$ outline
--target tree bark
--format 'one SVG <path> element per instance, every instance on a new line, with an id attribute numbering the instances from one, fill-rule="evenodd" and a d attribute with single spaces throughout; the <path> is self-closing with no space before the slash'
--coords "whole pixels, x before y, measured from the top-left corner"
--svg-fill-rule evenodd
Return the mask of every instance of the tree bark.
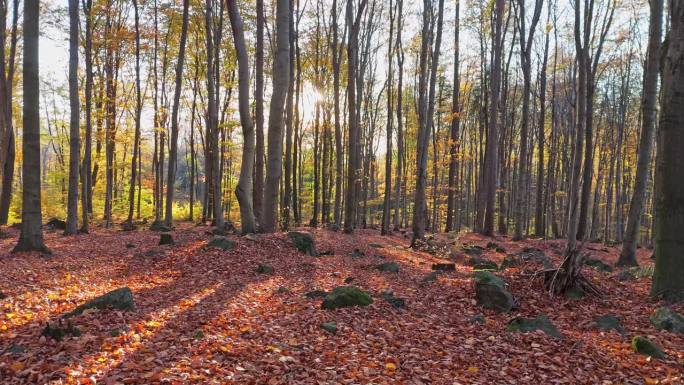
<path id="1" fill-rule="evenodd" d="M 79 34 L 79 7 L 78 0 L 69 0 L 69 15 L 70 23 L 69 46 L 69 89 L 70 111 L 70 130 L 69 134 L 70 142 L 69 168 L 68 187 L 67 210 L 65 235 L 73 235 L 78 233 L 78 200 L 79 180 L 80 146 L 80 131 L 79 114 L 80 104 L 78 90 L 78 56 Z"/>

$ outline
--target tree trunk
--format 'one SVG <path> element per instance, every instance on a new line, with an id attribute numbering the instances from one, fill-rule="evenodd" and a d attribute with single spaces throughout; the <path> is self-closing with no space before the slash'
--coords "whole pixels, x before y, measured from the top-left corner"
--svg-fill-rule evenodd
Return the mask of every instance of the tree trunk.
<path id="1" fill-rule="evenodd" d="M 671 28 L 669 35 L 668 50 L 663 71 L 663 82 L 662 103 L 657 146 L 659 152 L 657 156 L 656 187 L 658 193 L 656 223 L 655 267 L 651 291 L 653 297 L 662 297 L 668 301 L 680 301 L 684 299 L 684 235 L 684 223 L 684 173 L 682 167 L 684 163 L 684 91 L 684 71 L 681 64 L 684 59 L 684 2 L 670 2 Z"/>
<path id="2" fill-rule="evenodd" d="M 40 152 L 39 73 L 39 0 L 24 0 L 23 37 L 24 42 L 23 69 L 23 109 L 22 172 L 23 181 L 22 202 L 22 218 L 20 238 L 13 252 L 30 251 L 49 252 L 43 241 L 41 206 L 41 184 L 40 180 L 41 170 Z"/>
<path id="3" fill-rule="evenodd" d="M 78 90 L 78 56 L 79 34 L 79 7 L 78 0 L 69 0 L 69 13 L 70 25 L 69 48 L 69 89 L 70 111 L 70 131 L 69 133 L 70 143 L 69 170 L 66 227 L 65 234 L 72 235 L 78 233 L 78 202 L 80 150 L 80 135 L 79 112 L 80 104 Z"/>
<path id="4" fill-rule="evenodd" d="M 263 130 L 264 126 L 264 105 L 263 101 L 264 83 L 264 27 L 265 21 L 263 0 L 256 0 L 256 13 L 257 21 L 256 31 L 255 72 L 255 109 L 256 131 L 256 147 L 253 195 L 253 209 L 256 222 L 261 222 L 263 202 L 264 176 L 264 134 Z"/>
<path id="5" fill-rule="evenodd" d="M 290 24 L 290 0 L 277 0 L 276 19 L 276 50 L 273 68 L 273 89 L 269 113 L 267 174 L 265 186 L 262 231 L 269 233 L 275 232 L 277 228 L 277 206 L 282 164 L 282 145 L 283 111 L 284 103 L 290 76 L 289 72 L 290 52 L 289 34 Z"/>
<path id="6" fill-rule="evenodd" d="M 653 140 L 653 134 L 655 130 L 658 77 L 660 66 L 660 51 L 662 31 L 663 0 L 650 0 L 650 20 L 648 50 L 643 80 L 641 111 L 642 122 L 635 182 L 628 217 L 627 226 L 620 256 L 617 262 L 617 266 L 637 266 L 636 250 L 641 222 L 641 218 L 644 208 Z"/>
<path id="7" fill-rule="evenodd" d="M 127 221 L 129 228 L 132 228 L 132 224 L 134 212 L 135 192 L 135 187 L 137 176 L 137 170 L 139 161 L 141 121 L 142 99 L 140 76 L 140 40 L 139 17 L 139 9 L 138 0 L 133 0 L 135 24 L 135 62 L 136 92 L 135 119 L 135 130 L 133 146 L 133 153 L 131 167 L 131 174 L 129 190 L 129 209 Z"/>
<path id="8" fill-rule="evenodd" d="M 236 0 L 228 0 L 228 9 L 238 61 L 238 77 L 239 87 L 238 91 L 240 120 L 243 132 L 243 144 L 242 159 L 239 180 L 235 193 L 240 207 L 242 234 L 255 233 L 256 226 L 253 208 L 253 197 L 252 193 L 253 185 L 253 173 L 255 150 L 255 138 L 254 127 L 251 116 L 249 95 L 250 87 L 249 60 L 244 35 L 243 24 Z"/>
<path id="9" fill-rule="evenodd" d="M 454 60 L 453 83 L 452 111 L 449 146 L 449 162 L 446 227 L 444 231 L 449 232 L 454 230 L 457 206 L 456 198 L 458 197 L 457 187 L 458 154 L 459 144 L 459 132 L 461 116 L 459 97 L 460 93 L 459 50 L 460 46 L 459 42 L 460 22 L 460 0 L 456 0 L 455 6 L 454 29 Z"/>

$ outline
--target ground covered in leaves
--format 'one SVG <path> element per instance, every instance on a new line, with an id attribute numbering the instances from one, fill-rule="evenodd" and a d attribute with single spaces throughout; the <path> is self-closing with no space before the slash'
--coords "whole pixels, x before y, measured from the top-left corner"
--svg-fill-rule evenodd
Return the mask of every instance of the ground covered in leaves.
<path id="1" fill-rule="evenodd" d="M 383 238 L 376 230 L 359 230 L 353 236 L 322 229 L 313 231 L 319 256 L 300 254 L 285 233 L 252 237 L 227 236 L 236 243 L 228 251 L 206 246 L 211 239 L 206 226 L 180 225 L 171 233 L 176 244 L 159 246 L 160 233 L 148 231 L 97 230 L 88 235 L 65 237 L 56 232 L 45 235 L 53 255 L 9 254 L 19 233 L 10 229 L 0 241 L 0 321 L 0 383 L 213 384 L 627 384 L 683 383 L 684 335 L 656 329 L 648 318 L 662 303 L 649 298 L 650 279 L 647 266 L 630 274 L 587 267 L 584 274 L 603 291 L 602 297 L 552 298 L 544 292 L 540 266 L 525 259 L 498 273 L 505 280 L 519 307 L 511 312 L 499 313 L 477 306 L 470 260 L 474 254 L 499 264 L 509 255 L 516 255 L 527 246 L 541 249 L 556 265 L 561 261 L 562 242 L 534 240 L 515 243 L 504 237 L 492 239 L 469 234 L 442 236 L 419 252 L 408 249 L 409 238 L 399 233 Z M 94 297 L 124 286 L 133 290 L 135 311 L 90 309 L 60 322 L 61 316 Z M 345 285 L 358 287 L 372 294 L 373 303 L 368 306 L 323 310 L 318 292 Z M 563 336 L 557 339 L 540 332 L 523 333 L 506 331 L 507 323 L 516 316 L 533 317 L 546 314 Z M 666 357 L 657 359 L 634 353 L 630 345 L 633 336 L 642 334 L 662 347 Z M 592 257 L 611 265 L 617 260 L 618 248 L 589 243 L 586 249 Z M 610 313 L 621 318 L 624 331 L 598 330 L 593 319 Z M 60 341 L 42 335 L 47 323 L 57 327 L 72 328 Z M 455 270 L 431 275 L 433 263 L 455 263 Z M 651 266 L 649 250 L 639 250 L 640 265 Z M 682 314 L 683 305 L 671 307 Z M 483 248 L 473 253 L 471 245 Z"/>

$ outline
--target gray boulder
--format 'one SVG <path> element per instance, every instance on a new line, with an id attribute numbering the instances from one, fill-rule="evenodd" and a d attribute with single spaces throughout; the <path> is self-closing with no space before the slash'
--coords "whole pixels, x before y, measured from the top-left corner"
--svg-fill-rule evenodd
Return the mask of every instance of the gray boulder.
<path id="1" fill-rule="evenodd" d="M 684 334 L 684 316 L 681 315 L 675 312 L 671 309 L 667 307 L 662 307 L 655 310 L 653 314 L 650 317 L 650 321 L 657 329 L 670 331 L 675 333 Z"/>
<path id="2" fill-rule="evenodd" d="M 535 318 L 516 317 L 509 321 L 505 329 L 510 332 L 529 332 L 539 330 L 554 338 L 562 338 L 561 334 L 549 319 L 549 318 L 544 315 L 540 315 Z"/>
<path id="3" fill-rule="evenodd" d="M 79 306 L 72 311 L 66 314 L 65 317 L 69 317 L 82 314 L 87 309 L 105 309 L 110 308 L 125 311 L 131 311 L 135 310 L 135 306 L 132 291 L 127 287 L 122 287 L 97 297 Z"/>
<path id="4" fill-rule="evenodd" d="M 340 286 L 334 288 L 324 299 L 321 305 L 322 309 L 330 310 L 339 308 L 357 306 L 366 306 L 372 304 L 373 300 L 370 295 L 370 294 L 354 286 Z"/>
<path id="5" fill-rule="evenodd" d="M 288 236 L 292 241 L 297 249 L 301 252 L 311 256 L 317 256 L 318 252 L 316 251 L 315 242 L 312 235 L 307 232 L 293 231 L 288 232 Z"/>
<path id="6" fill-rule="evenodd" d="M 475 282 L 476 300 L 478 304 L 486 308 L 495 310 L 501 312 L 508 312 L 516 307 L 515 301 L 511 293 L 506 288 L 505 282 L 499 277 L 489 272 L 483 271 L 479 271 L 474 274 Z"/>

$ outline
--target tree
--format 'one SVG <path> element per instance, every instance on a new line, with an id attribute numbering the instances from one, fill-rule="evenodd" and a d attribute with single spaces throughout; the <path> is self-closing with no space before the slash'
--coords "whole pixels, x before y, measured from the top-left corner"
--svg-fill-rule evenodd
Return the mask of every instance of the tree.
<path id="1" fill-rule="evenodd" d="M 85 98 L 84 102 L 85 112 L 85 122 L 86 126 L 85 131 L 84 156 L 82 167 L 83 171 L 82 186 L 82 225 L 81 232 L 88 233 L 89 229 L 89 221 L 92 210 L 92 185 L 93 175 L 91 171 L 92 135 L 92 105 L 91 103 L 93 90 L 92 51 L 92 0 L 83 0 L 83 6 L 85 21 L 85 69 L 86 73 L 85 80 Z"/>
<path id="2" fill-rule="evenodd" d="M 30 251 L 50 252 L 44 244 L 42 229 L 40 169 L 40 120 L 39 71 L 39 0 L 24 0 L 24 18 L 23 22 L 24 42 L 23 69 L 23 125 L 22 162 L 23 187 L 22 196 L 22 216 L 21 231 L 18 243 L 14 248 L 13 252 Z"/>
<path id="3" fill-rule="evenodd" d="M 385 188 L 383 206 L 381 234 L 386 235 L 390 233 L 391 190 L 392 172 L 392 142 L 393 108 L 393 95 L 392 90 L 393 74 L 392 70 L 393 58 L 393 31 L 395 15 L 395 11 L 392 0 L 390 0 L 389 11 L 390 17 L 390 21 L 388 41 L 388 50 L 387 54 L 388 60 L 387 85 L 387 118 L 386 141 L 385 178 Z"/>
<path id="4" fill-rule="evenodd" d="M 684 235 L 682 231 L 684 227 L 684 173 L 681 166 L 684 161 L 684 88 L 684 70 L 681 65 L 684 60 L 684 4 L 680 2 L 670 2 L 671 27 L 668 36 L 668 46 L 663 71 L 661 113 L 658 132 L 658 149 L 655 187 L 658 192 L 656 209 L 655 254 L 656 261 L 651 290 L 651 296 L 662 297 L 669 301 L 680 301 L 684 299 Z"/>
<path id="5" fill-rule="evenodd" d="M 135 87 L 136 91 L 135 118 L 135 130 L 133 146 L 133 153 L 131 163 L 131 174 L 129 190 L 129 209 L 127 221 L 128 228 L 133 228 L 132 224 L 134 212 L 135 184 L 136 184 L 138 166 L 139 161 L 141 125 L 142 97 L 140 77 L 140 38 L 139 9 L 138 0 L 133 0 L 134 12 L 135 34 Z M 192 204 L 190 210 L 192 211 Z"/>
<path id="6" fill-rule="evenodd" d="M 7 11 L 6 7 L 7 1 L 2 2 L 2 15 L 0 18 L 0 39 L 3 43 L 0 47 L 0 73 L 6 73 L 6 77 L 0 76 L 0 111 L 4 111 L 4 116 L 0 118 L 0 121 L 5 123 L 0 128 L 0 174 L 2 178 L 0 182 L 0 225 L 7 224 L 12 195 L 16 152 L 14 128 L 12 122 L 13 111 L 12 106 L 12 100 L 15 66 L 15 61 L 17 42 L 17 37 L 19 6 L 19 0 L 13 0 L 13 15 L 10 39 L 10 50 L 8 60 L 9 63 L 5 71 L 5 41 L 6 19 Z"/>
<path id="7" fill-rule="evenodd" d="M 264 125 L 264 105 L 263 101 L 264 83 L 264 27 L 265 21 L 263 0 L 256 0 L 256 31 L 255 72 L 255 109 L 256 131 L 256 148 L 254 178 L 253 197 L 254 215 L 257 222 L 261 221 L 263 201 L 264 177 L 264 135 L 263 131 Z"/>
<path id="8" fill-rule="evenodd" d="M 290 50 L 289 34 L 290 24 L 290 0 L 278 0 L 276 6 L 276 50 L 273 68 L 273 89 L 270 106 L 268 126 L 268 150 L 267 171 L 264 195 L 264 203 L 263 220 L 261 226 L 261 232 L 271 233 L 276 231 L 277 225 L 277 206 L 282 164 L 282 136 L 284 103 L 290 76 L 289 72 Z"/>
<path id="9" fill-rule="evenodd" d="M 183 70 L 185 58 L 185 50 L 187 37 L 189 13 L 189 0 L 183 0 L 183 17 L 178 57 L 176 66 L 174 99 L 173 102 L 171 122 L 171 131 L 167 183 L 166 198 L 165 221 L 166 225 L 170 227 L 173 223 L 174 186 L 176 178 L 178 138 L 178 119 L 180 99 L 182 88 Z"/>
<path id="10" fill-rule="evenodd" d="M 428 146 L 430 135 L 430 131 L 433 126 L 433 122 L 436 80 L 442 33 L 444 0 L 439 0 L 437 20 L 437 30 L 434 42 L 432 36 L 434 25 L 431 21 L 433 9 L 432 0 L 424 0 L 422 40 L 420 58 L 419 103 L 418 107 L 419 123 L 417 143 L 416 167 L 417 171 L 413 217 L 413 235 L 412 244 L 424 238 L 427 216 L 426 189 L 428 168 Z M 433 44 L 432 53 L 430 60 L 430 68 L 428 68 L 428 51 Z"/>
<path id="11" fill-rule="evenodd" d="M 239 111 L 243 134 L 243 143 L 242 160 L 239 181 L 235 192 L 240 207 L 242 234 L 252 233 L 256 232 L 256 226 L 253 208 L 253 200 L 252 191 L 253 185 L 252 174 L 254 166 L 255 146 L 254 126 L 251 117 L 249 95 L 250 85 L 249 60 L 244 35 L 242 19 L 240 15 L 236 0 L 228 0 L 228 10 L 233 33 L 235 49 L 237 53 L 238 63 L 239 101 Z"/>
<path id="12" fill-rule="evenodd" d="M 525 201 L 526 196 L 525 191 L 528 181 L 527 153 L 530 111 L 531 77 L 531 51 L 536 27 L 540 18 L 543 0 L 535 0 L 535 4 L 532 18 L 530 26 L 529 33 L 526 30 L 525 0 L 518 0 L 518 28 L 520 40 L 520 46 L 521 64 L 523 76 L 522 116 L 520 140 L 520 149 L 518 159 L 518 172 L 515 214 L 515 228 L 513 240 L 522 240 L 524 231 Z"/>
<path id="13" fill-rule="evenodd" d="M 460 86 L 459 57 L 460 7 L 460 0 L 456 0 L 455 6 L 454 23 L 454 59 L 453 82 L 452 111 L 449 141 L 449 161 L 446 224 L 445 231 L 449 232 L 455 229 L 455 219 L 457 207 L 456 198 L 456 189 L 458 165 L 458 147 L 461 108 L 459 98 Z"/>
<path id="14" fill-rule="evenodd" d="M 79 115 L 80 104 L 78 90 L 78 56 L 79 34 L 79 7 L 78 0 L 69 0 L 70 35 L 69 40 L 69 88 L 70 110 L 70 130 L 69 135 L 70 139 L 69 172 L 68 192 L 66 225 L 65 234 L 72 235 L 78 233 L 78 202 L 80 150 L 80 128 Z"/>
<path id="15" fill-rule="evenodd" d="M 641 134 L 639 144 L 637 166 L 635 181 L 628 217 L 627 226 L 620 256 L 617 265 L 622 266 L 637 266 L 636 249 L 639 236 L 639 230 L 641 226 L 641 218 L 644 207 L 653 140 L 653 134 L 655 130 L 656 114 L 657 88 L 660 65 L 660 50 L 662 30 L 663 0 L 650 0 L 650 20 L 648 49 L 644 72 L 641 108 Z"/>

